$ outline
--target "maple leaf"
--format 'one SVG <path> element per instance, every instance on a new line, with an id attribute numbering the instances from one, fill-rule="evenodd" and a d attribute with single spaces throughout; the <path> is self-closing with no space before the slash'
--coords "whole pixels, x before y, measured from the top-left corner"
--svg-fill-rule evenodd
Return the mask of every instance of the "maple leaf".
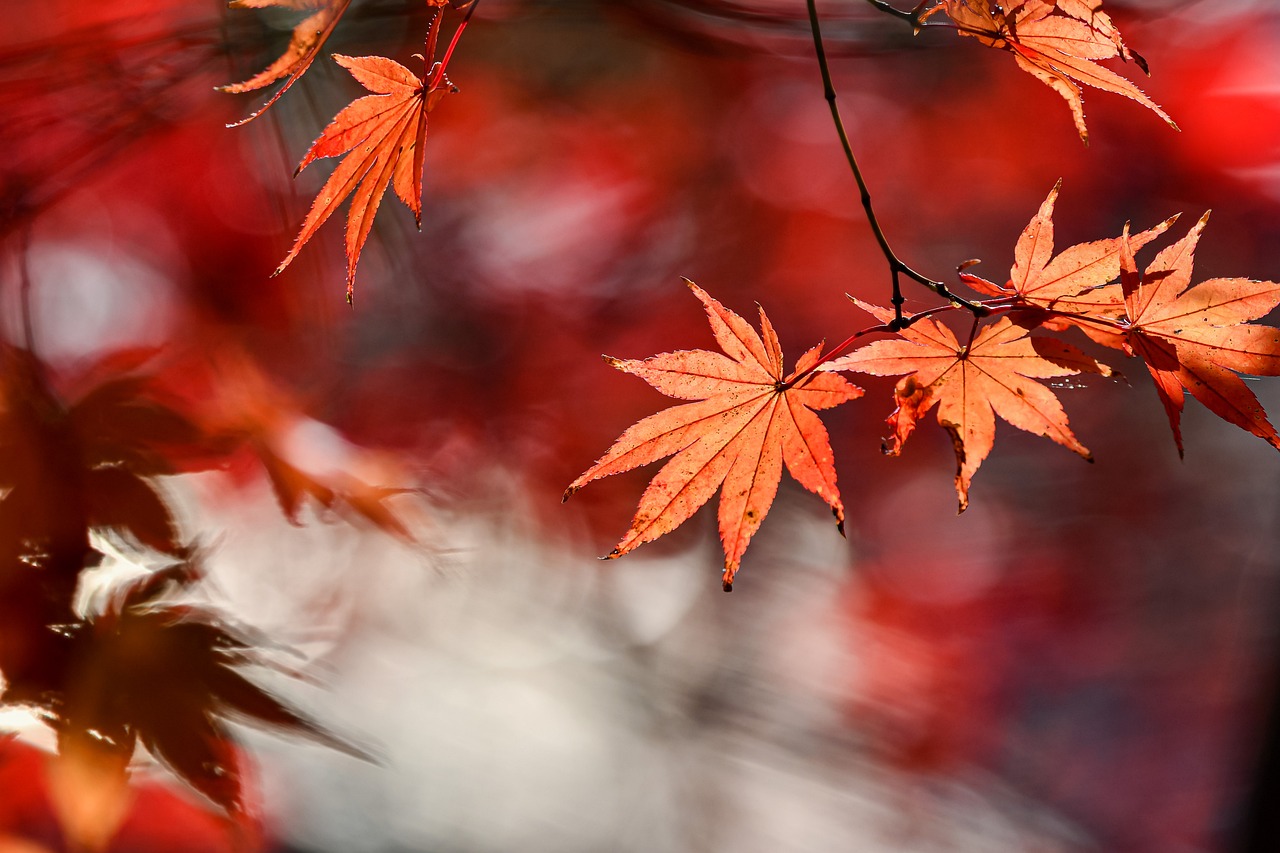
<path id="1" fill-rule="evenodd" d="M 937 404 L 937 421 L 951 436 L 957 459 L 956 485 L 961 513 L 967 508 L 971 479 L 994 445 L 996 415 L 1020 429 L 1047 437 L 1091 461 L 1091 453 L 1074 437 L 1058 398 L 1049 388 L 1032 380 L 1068 376 L 1085 372 L 1108 376 L 1111 370 L 1074 347 L 1052 338 L 1030 337 L 1029 330 L 1004 317 L 980 330 L 968 345 L 962 345 L 948 327 L 925 317 L 898 332 L 901 339 L 877 341 L 821 366 L 819 370 L 849 370 L 883 376 L 906 374 L 894 389 L 898 408 L 887 422 L 894 433 L 884 452 L 896 456 L 918 420 Z M 893 321 L 893 311 L 853 300 L 883 323 Z"/>
<path id="2" fill-rule="evenodd" d="M 186 783 L 229 813 L 242 810 L 239 750 L 224 721 L 233 718 L 304 736 L 362 759 L 370 758 L 362 749 L 328 732 L 242 675 L 238 669 L 247 665 L 268 665 L 242 630 L 229 626 L 213 609 L 174 602 L 173 593 L 182 591 L 201 578 L 202 572 L 192 564 L 180 564 L 145 576 L 117 591 L 104 613 L 66 628 L 75 646 L 75 663 L 65 696 L 48 697 L 41 704 L 59 732 L 60 749 L 71 747 L 117 758 L 122 773 L 138 742 Z"/>
<path id="3" fill-rule="evenodd" d="M 298 435 L 310 429 L 330 430 L 303 414 L 301 403 L 262 372 L 251 358 L 233 347 L 219 352 L 215 388 L 205 397 L 208 406 L 201 420 L 215 443 L 221 443 L 225 454 L 238 446 L 250 448 L 267 475 L 281 510 L 291 523 L 299 524 L 300 512 L 309 496 L 327 510 L 347 511 L 412 545 L 418 540 L 386 500 L 411 489 L 376 485 L 358 475 L 367 469 L 380 477 L 394 472 L 397 467 L 375 453 L 354 448 L 339 439 L 329 456 L 341 453 L 349 458 L 337 465 L 331 457 L 317 470 L 316 460 L 299 459 L 296 447 Z"/>
<path id="4" fill-rule="evenodd" d="M 287 77 L 285 84 L 265 103 L 247 117 L 228 126 L 233 127 L 245 124 L 262 114 L 280 98 L 308 69 L 352 0 L 230 0 L 229 8 L 256 8 L 279 7 L 297 10 L 317 10 L 295 27 L 286 51 L 265 69 L 247 80 L 218 87 L 219 91 L 235 94 L 258 90 Z"/>
<path id="5" fill-rule="evenodd" d="M 283 271 L 312 236 L 348 196 L 352 196 L 346 227 L 347 299 L 352 300 L 355 267 L 388 183 L 402 202 L 409 207 L 421 227 L 421 202 L 427 115 L 446 94 L 457 91 L 444 73 L 444 63 L 425 64 L 421 77 L 396 61 L 380 56 L 352 57 L 334 54 L 334 60 L 348 70 L 372 95 L 363 96 L 342 109 L 315 141 L 298 166 L 295 175 L 316 159 L 347 154 L 317 194 L 291 249 L 273 274 Z M 426 43 L 425 57 L 434 57 L 442 14 L 435 12 Z M 462 26 L 454 35 L 455 45 Z"/>
<path id="6" fill-rule="evenodd" d="M 1088 143 L 1088 133 L 1084 118 L 1081 84 L 1128 97 L 1154 112 L 1173 128 L 1178 127 L 1169 116 L 1131 81 L 1095 63 L 1100 60 L 1117 58 L 1135 60 L 1146 72 L 1146 63 L 1125 46 L 1109 16 L 1100 11 L 1101 0 L 1028 0 L 1014 4 L 1006 11 L 1001 5 L 983 0 L 945 0 L 923 17 L 942 10 L 955 22 L 961 34 L 976 38 L 985 45 L 1011 52 L 1019 66 L 1058 93 L 1068 104 L 1077 130 L 1083 142 Z"/>
<path id="7" fill-rule="evenodd" d="M 640 377 L 668 396 L 693 401 L 651 415 L 626 430 L 602 458 L 569 485 L 565 499 L 593 480 L 639 467 L 673 455 L 645 489 L 630 528 L 607 558 L 615 558 L 680 526 L 720 488 L 719 527 L 725 556 L 723 582 L 729 591 L 744 552 L 774 501 L 784 464 L 795 480 L 827 502 L 841 525 L 844 516 L 828 434 L 814 410 L 830 408 L 861 396 L 862 390 L 835 374 L 814 372 L 822 357 L 821 343 L 803 354 L 790 374 L 785 374 L 780 343 L 766 313 L 760 308 L 761 337 L 747 322 L 686 279 L 695 296 L 703 303 L 715 336 L 724 353 L 692 350 L 663 353 L 644 360 L 606 359 L 612 366 Z"/>
<path id="8" fill-rule="evenodd" d="M 1120 57 L 1126 61 L 1133 60 L 1144 72 L 1149 74 L 1148 66 L 1144 58 L 1131 49 L 1124 43 L 1118 30 L 1108 15 L 1101 11 L 1102 0 L 1052 0 L 1057 10 L 1089 25 L 1095 34 L 1111 41 L 1115 46 Z"/>
<path id="9" fill-rule="evenodd" d="M 1122 241 L 1120 237 L 1077 244 L 1054 256 L 1053 210 L 1061 185 L 1059 180 L 1019 237 L 1014 249 L 1014 261 L 1007 284 L 999 285 L 972 274 L 962 273 L 960 279 L 973 289 L 986 295 L 1008 299 L 1010 305 L 1020 308 L 1037 308 L 1060 315 L 1042 323 L 1049 328 L 1063 328 L 1068 324 L 1077 324 L 1088 333 L 1091 327 L 1088 323 L 1070 315 L 1119 317 L 1123 311 L 1123 296 L 1118 281 Z M 1176 215 L 1150 229 L 1130 236 L 1128 240 L 1135 251 L 1165 232 L 1178 219 Z"/>
<path id="10" fill-rule="evenodd" d="M 1280 304 L 1280 283 L 1239 278 L 1217 278 L 1190 287 L 1195 248 L 1209 217 L 1207 212 L 1180 241 L 1162 250 L 1142 274 L 1138 272 L 1129 241 L 1122 237 L 1121 271 L 1125 316 L 1114 326 L 1112 335 L 1094 334 L 1096 340 L 1142 358 L 1152 376 L 1170 423 L 1180 456 L 1184 453 L 1179 421 L 1187 390 L 1218 416 L 1280 448 L 1280 436 L 1269 421 L 1263 407 L 1238 374 L 1280 376 L 1280 329 L 1247 323 L 1264 316 Z"/>
<path id="11" fill-rule="evenodd" d="M 95 384 L 68 406 L 50 387 L 42 366 L 30 351 L 9 346 L 0 350 L 5 402 L 0 428 L 0 515 L 13 520 L 0 526 L 0 550 L 25 564 L 41 567 L 48 581 L 71 584 L 92 554 L 87 541 L 89 528 L 114 530 L 160 552 L 179 557 L 185 554 L 171 512 L 150 478 L 173 471 L 167 457 L 204 439 L 200 429 L 160 399 L 149 376 L 135 374 L 120 376 Z"/>
<path id="12" fill-rule="evenodd" d="M 0 350 L 0 564 L 0 662 L 5 684 L 0 703 L 42 704 L 60 696 L 75 672 L 75 639 L 53 626 L 73 625 L 79 620 L 72 607 L 81 571 L 99 564 L 103 555 L 90 544 L 90 532 L 110 533 L 176 558 L 186 556 L 172 513 L 151 477 L 172 471 L 166 460 L 172 450 L 200 440 L 200 429 L 163 403 L 146 376 L 131 374 L 93 383 L 68 405 L 52 388 L 44 367 L 29 350 L 3 345 Z M 120 361 L 110 356 L 103 363 Z"/>

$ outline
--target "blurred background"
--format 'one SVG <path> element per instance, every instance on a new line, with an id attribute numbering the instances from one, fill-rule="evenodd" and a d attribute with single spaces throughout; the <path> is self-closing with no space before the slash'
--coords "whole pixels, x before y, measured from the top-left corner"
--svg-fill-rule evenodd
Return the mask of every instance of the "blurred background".
<path id="1" fill-rule="evenodd" d="M 24 340 L 20 282 L 27 277 L 30 347 L 66 395 L 120 349 L 155 348 L 150 364 L 176 396 L 199 402 L 220 382 L 294 413 L 281 443 L 299 468 L 413 489 L 389 502 L 412 523 L 415 544 L 307 502 L 290 525 L 260 469 L 233 460 L 159 481 L 184 537 L 200 544 L 208 572 L 200 594 L 280 648 L 304 678 L 265 681 L 327 728 L 376 755 L 374 763 L 243 726 L 253 769 L 246 778 L 268 850 L 365 853 L 543 851 L 1209 851 L 1233 849 L 1258 777 L 1278 664 L 1280 463 L 1271 447 L 1188 403 L 1183 462 L 1142 364 L 1109 358 L 1127 377 L 1057 391 L 1096 464 L 1005 425 L 973 485 L 971 509 L 956 517 L 951 443 L 930 421 L 896 460 L 879 455 L 892 382 L 858 376 L 868 395 L 827 415 L 849 520 L 842 540 L 822 503 L 787 480 L 729 596 L 719 591 L 720 549 L 709 512 L 621 561 L 599 563 L 625 529 L 651 469 L 598 482 L 563 506 L 560 492 L 630 424 L 668 401 L 600 360 L 713 345 L 684 275 L 745 317 L 764 305 L 791 359 L 818 340 L 838 341 L 868 324 L 844 294 L 887 305 L 888 280 L 830 121 L 801 0 L 483 0 L 448 68 L 460 90 L 430 115 L 421 234 L 401 204 L 386 199 L 357 272 L 354 309 L 345 305 L 341 226 L 330 222 L 283 275 L 272 278 L 332 160 L 290 178 L 311 140 L 361 89 L 327 54 L 384 54 L 409 64 L 429 20 L 421 2 L 356 0 L 309 73 L 259 120 L 229 130 L 264 99 L 213 90 L 256 73 L 282 52 L 300 13 L 184 0 L 51 1 L 12 10 L 0 35 L 0 214 L 4 216 L 0 328 L 11 346 Z M 1211 210 L 1195 276 L 1280 279 L 1280 9 L 1265 0 L 1117 0 L 1105 6 L 1153 74 L 1139 83 L 1180 124 L 1180 133 L 1122 97 L 1085 91 L 1091 146 L 1082 147 L 1063 101 L 1001 54 L 939 27 L 922 33 L 855 0 L 819 3 L 844 116 L 890 242 L 913 267 L 950 281 L 957 263 L 981 257 L 977 273 L 1004 282 L 1016 238 L 1056 180 L 1064 180 L 1055 218 L 1059 248 L 1185 215 L 1174 235 Z M 140 755 L 135 800 L 111 850 L 221 850 L 233 843 L 210 805 Z M 42 764 L 10 742 L 0 776 L 0 851 L 68 849 L 40 796 Z M 33 714 L 15 706 L 0 721 L 27 743 L 52 744 Z M 1280 384 L 1250 384 L 1274 412 Z M 908 292 L 909 311 L 937 304 L 926 291 Z"/>

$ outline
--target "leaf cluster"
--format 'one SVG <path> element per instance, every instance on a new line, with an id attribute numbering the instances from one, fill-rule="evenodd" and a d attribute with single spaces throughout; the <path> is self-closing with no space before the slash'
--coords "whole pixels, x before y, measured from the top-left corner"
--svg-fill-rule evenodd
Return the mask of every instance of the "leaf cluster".
<path id="1" fill-rule="evenodd" d="M 280 431 L 301 416 L 246 366 L 221 374 L 238 389 L 252 388 L 252 409 L 227 405 L 230 394 L 213 392 L 218 406 L 192 407 L 164 388 L 158 375 L 144 370 L 153 353 L 128 351 L 105 359 L 58 392 L 46 366 L 28 349 L 0 345 L 0 651 L 1 705 L 20 705 L 36 711 L 57 733 L 62 761 L 73 767 L 105 767 L 122 781 L 138 744 L 212 802 L 233 814 L 243 811 L 239 749 L 226 721 L 235 719 L 305 736 L 352 753 L 361 753 L 241 674 L 245 665 L 270 666 L 254 633 L 233 624 L 215 608 L 195 603 L 203 574 L 200 549 L 184 536 L 162 481 L 173 474 L 222 468 L 243 450 L 256 455 L 269 477 L 283 511 L 293 519 L 307 494 L 326 507 L 345 507 L 391 533 L 409 539 L 409 532 L 384 501 L 397 490 L 376 488 L 348 475 L 315 476 L 292 464 L 282 447 Z M 156 567 L 94 600 L 84 600 L 84 575 L 113 556 Z"/>
<path id="2" fill-rule="evenodd" d="M 566 497 L 592 480 L 675 454 L 645 490 L 631 527 L 610 558 L 669 531 L 686 519 L 722 485 L 720 533 L 725 553 L 724 584 L 729 589 L 747 543 L 774 498 L 784 457 L 796 480 L 821 496 L 844 521 L 832 467 L 821 481 L 792 463 L 789 449 L 801 435 L 803 444 L 831 455 L 826 431 L 810 409 L 828 408 L 861 395 L 853 385 L 806 407 L 798 391 L 809 387 L 810 376 L 843 371 L 898 377 L 883 452 L 896 456 L 930 409 L 951 440 L 957 461 L 955 484 L 961 512 L 968 506 L 972 479 L 994 446 L 996 419 L 1056 442 L 1091 462 L 1093 456 L 1074 434 L 1060 400 L 1046 381 L 1085 374 L 1110 377 L 1118 371 L 1059 336 L 1068 332 L 1143 361 L 1165 408 L 1179 453 L 1184 451 L 1179 421 L 1187 392 L 1224 419 L 1280 448 L 1276 430 L 1241 376 L 1280 374 L 1280 329 L 1252 324 L 1280 304 L 1280 285 L 1241 278 L 1215 279 L 1191 285 L 1194 252 L 1208 214 L 1139 273 L 1134 254 L 1167 231 L 1177 217 L 1140 232 L 1079 244 L 1055 254 L 1052 240 L 1056 186 L 1016 242 L 1009 280 L 998 284 L 961 270 L 960 281 L 981 296 L 971 301 L 911 268 L 894 252 L 876 217 L 867 183 L 844 130 L 822 43 L 816 5 L 807 3 L 825 94 L 870 225 L 890 269 L 891 309 L 853 300 L 879 324 L 859 331 L 824 356 L 816 346 L 785 379 L 780 364 L 757 358 L 755 394 L 740 399 L 729 393 L 721 356 L 701 351 L 664 354 L 642 362 L 609 360 L 614 366 L 645 379 L 668 395 L 699 401 L 652 415 L 624 432 L 608 453 L 570 485 Z M 908 13 L 876 0 L 871 5 L 919 27 L 943 25 L 1014 56 L 1017 64 L 1066 99 L 1081 140 L 1087 143 L 1081 85 L 1127 96 L 1177 128 L 1165 112 L 1127 79 L 1096 63 L 1114 58 L 1148 69 L 1144 59 L 1127 46 L 1099 0 L 1028 0 L 1004 6 L 982 0 L 927 0 Z M 742 371 L 749 363 L 741 341 L 760 339 L 742 320 L 695 288 L 712 318 L 720 344 Z M 948 302 L 915 315 L 904 315 L 901 277 L 928 287 Z M 966 334 L 957 334 L 934 315 L 966 310 L 972 321 Z M 792 413 L 794 429 L 773 428 L 775 411 Z M 765 353 L 777 339 L 762 310 Z M 870 334 L 891 335 L 846 353 L 861 338 Z M 745 329 L 727 337 L 719 328 Z"/>
<path id="3" fill-rule="evenodd" d="M 421 229 L 421 200 L 428 115 L 448 93 L 458 92 L 444 71 L 477 1 L 426 0 L 433 12 L 422 54 L 414 57 L 424 65 L 420 74 L 389 58 L 380 56 L 351 57 L 335 54 L 333 58 L 372 94 L 359 98 L 341 110 L 313 143 L 295 170 L 295 176 L 316 159 L 344 156 L 316 196 L 292 247 L 272 275 L 281 273 L 335 211 L 350 197 L 346 231 L 346 299 L 353 302 L 355 270 L 387 186 L 392 186 L 397 196 L 413 213 Z M 285 82 L 262 107 L 232 126 L 243 125 L 265 112 L 308 70 L 349 5 L 351 0 L 232 0 L 233 8 L 259 8 L 274 6 L 317 11 L 297 25 L 285 53 L 265 69 L 244 82 L 219 87 L 226 93 L 240 93 L 265 88 L 284 78 Z M 441 61 L 435 59 L 445 8 L 467 9 Z"/>
<path id="4" fill-rule="evenodd" d="M 920 418 L 936 405 L 938 422 L 951 435 L 957 458 L 956 488 L 964 511 L 972 477 L 993 446 L 996 416 L 1028 432 L 1047 437 L 1091 461 L 1091 455 L 1073 434 L 1055 393 L 1037 380 L 1082 374 L 1111 375 L 1115 371 L 1058 338 L 1031 334 L 1037 330 L 1060 332 L 1075 328 L 1095 342 L 1143 360 L 1167 412 L 1179 453 L 1184 452 L 1179 419 L 1187 391 L 1219 416 L 1280 448 L 1276 433 L 1259 402 L 1237 374 L 1274 376 L 1280 369 L 1280 329 L 1248 323 L 1280 305 L 1280 285 L 1240 278 L 1210 280 L 1191 286 L 1195 247 L 1209 214 L 1202 217 L 1186 236 L 1161 251 L 1140 275 L 1133 254 L 1168 229 L 1172 219 L 1141 233 L 1079 244 L 1054 255 L 1052 213 L 1058 190 L 1056 186 L 1017 240 L 1009 281 L 998 285 L 968 273 L 961 278 L 974 289 L 993 298 L 982 304 L 997 317 L 982 325 L 978 319 L 964 344 L 942 324 L 925 316 L 898 332 L 899 340 L 875 342 L 824 365 L 821 369 L 903 376 L 894 390 L 896 408 L 887 420 L 891 433 L 885 452 L 896 455 Z M 888 323 L 893 315 L 886 309 L 862 305 L 879 320 Z"/>

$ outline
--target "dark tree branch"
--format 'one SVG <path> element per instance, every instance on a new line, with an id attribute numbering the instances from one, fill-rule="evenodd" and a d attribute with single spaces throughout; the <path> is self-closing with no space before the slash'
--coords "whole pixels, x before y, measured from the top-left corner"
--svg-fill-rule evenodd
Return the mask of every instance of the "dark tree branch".
<path id="1" fill-rule="evenodd" d="M 906 319 L 902 312 L 903 298 L 899 279 L 904 276 L 923 285 L 951 303 L 970 311 L 976 319 L 989 313 L 983 305 L 965 299 L 952 293 L 944 283 L 932 279 L 916 271 L 901 260 L 890 246 L 874 211 L 870 192 L 855 156 L 836 101 L 837 97 L 832 81 L 820 29 L 815 0 L 807 0 L 808 12 L 818 61 L 823 81 L 824 91 L 841 144 L 858 187 L 862 206 L 877 242 L 889 265 L 892 282 L 892 301 L 895 317 L 890 325 L 894 330 L 905 327 Z M 916 15 L 921 7 L 910 15 Z M 873 4 L 878 5 L 877 0 L 872 0 Z"/>
<path id="2" fill-rule="evenodd" d="M 916 33 L 925 26 L 924 15 L 927 10 L 926 7 L 930 6 L 931 0 L 922 0 L 910 11 L 900 10 L 884 0 L 866 0 L 876 9 L 910 24 Z"/>

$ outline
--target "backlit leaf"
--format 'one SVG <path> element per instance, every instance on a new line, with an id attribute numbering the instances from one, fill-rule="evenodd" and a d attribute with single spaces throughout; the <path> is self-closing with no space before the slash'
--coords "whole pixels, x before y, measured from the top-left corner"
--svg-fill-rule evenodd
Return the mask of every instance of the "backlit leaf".
<path id="1" fill-rule="evenodd" d="M 968 344 L 961 344 L 949 328 L 927 317 L 898 332 L 900 339 L 876 341 L 822 366 L 821 370 L 850 370 L 883 376 L 904 375 L 894 392 L 897 408 L 888 421 L 893 433 L 885 451 L 896 455 L 919 419 L 932 408 L 938 406 L 937 422 L 951 435 L 957 458 L 956 486 L 960 511 L 968 507 L 971 479 L 994 444 L 996 416 L 1025 431 L 1044 436 L 1092 461 L 1091 453 L 1074 437 L 1058 398 L 1049 388 L 1033 380 L 1067 376 L 1087 372 L 1110 376 L 1111 370 L 1075 348 L 1054 339 L 1031 338 L 1029 330 L 1003 317 L 980 329 Z M 855 300 L 859 306 L 886 324 L 894 318 L 892 311 Z"/>
<path id="2" fill-rule="evenodd" d="M 348 197 L 352 197 L 346 227 L 347 299 L 352 300 L 355 269 L 385 190 L 392 184 L 398 197 L 409 207 L 420 227 L 424 145 L 427 131 L 427 114 L 450 92 L 456 91 L 439 62 L 426 68 L 420 77 L 395 61 L 379 56 L 353 57 L 334 55 L 334 59 L 373 94 L 357 99 L 337 114 L 299 163 L 299 172 L 318 158 L 346 155 L 318 193 L 289 252 L 274 273 L 283 271 L 322 225 Z M 433 57 L 442 16 L 436 12 L 427 41 L 426 57 Z"/>
<path id="3" fill-rule="evenodd" d="M 1100 0 L 1030 0 L 1002 5 L 988 0 L 944 0 L 928 14 L 942 10 L 953 20 L 962 35 L 975 37 L 983 44 L 1012 53 L 1019 67 L 1047 85 L 1067 101 L 1080 138 L 1087 144 L 1088 134 L 1084 117 L 1081 84 L 1128 97 L 1154 112 L 1169 125 L 1177 129 L 1171 118 L 1132 82 L 1095 62 L 1115 58 L 1135 60 L 1145 72 L 1146 63 L 1125 46 L 1109 16 L 1102 12 Z"/>
<path id="4" fill-rule="evenodd" d="M 747 322 L 692 283 L 686 282 L 704 306 L 722 353 L 694 350 L 665 353 L 640 361 L 608 360 L 614 367 L 642 378 L 666 395 L 692 401 L 647 417 L 625 431 L 606 454 L 567 488 L 565 499 L 591 481 L 674 456 L 654 477 L 643 494 L 631 527 L 608 556 L 612 559 L 677 528 L 720 490 L 719 529 L 725 555 L 723 583 L 730 590 L 744 552 L 774 501 L 784 465 L 801 485 L 826 500 L 841 525 L 844 516 L 828 434 L 814 410 L 830 408 L 861 396 L 863 391 L 835 374 L 813 372 L 822 357 L 821 344 L 804 353 L 791 373 L 785 374 L 779 340 L 762 308 L 760 335 Z"/>
<path id="5" fill-rule="evenodd" d="M 286 51 L 265 69 L 247 80 L 219 87 L 221 92 L 240 93 L 261 89 L 287 77 L 285 84 L 265 103 L 251 114 L 232 126 L 242 125 L 259 116 L 277 101 L 308 69 L 352 0 L 232 0 L 228 5 L 233 8 L 254 8 L 279 7 L 301 10 L 317 10 L 295 27 Z"/>

